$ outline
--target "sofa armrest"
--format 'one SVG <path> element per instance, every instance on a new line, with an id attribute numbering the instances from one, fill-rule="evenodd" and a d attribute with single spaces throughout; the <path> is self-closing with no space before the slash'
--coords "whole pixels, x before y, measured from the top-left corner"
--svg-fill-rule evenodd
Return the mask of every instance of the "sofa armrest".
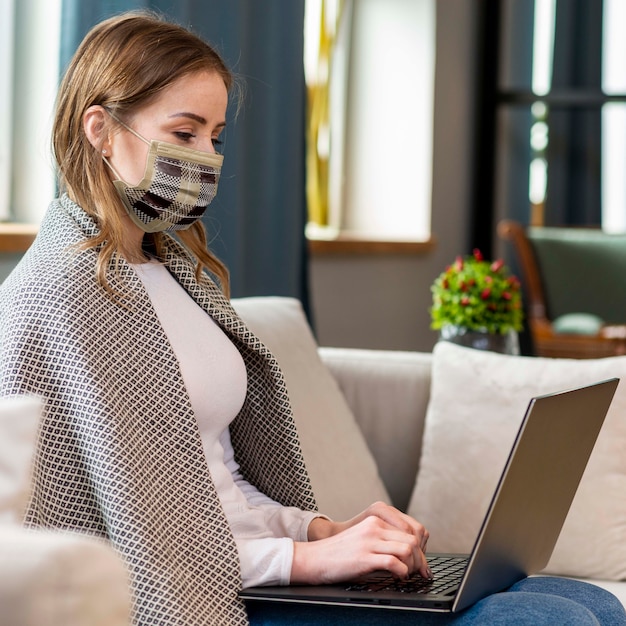
<path id="1" fill-rule="evenodd" d="M 105 542 L 75 533 L 25 529 L 18 526 L 5 525 L 0 527 L 0 626 L 130 626 L 130 589 L 126 569 L 118 555 Z"/>
<path id="2" fill-rule="evenodd" d="M 429 399 L 432 355 L 428 353 L 321 347 L 319 351 L 320 356 L 337 381 L 364 435 L 378 466 L 379 473 L 395 505 L 402 510 L 406 510 L 414 485 L 419 462 L 425 416 Z"/>

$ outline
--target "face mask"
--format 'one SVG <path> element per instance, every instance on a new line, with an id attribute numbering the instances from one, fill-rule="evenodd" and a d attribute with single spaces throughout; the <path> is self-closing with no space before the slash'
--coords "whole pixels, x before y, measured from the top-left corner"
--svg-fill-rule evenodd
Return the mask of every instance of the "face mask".
<path id="1" fill-rule="evenodd" d="M 119 123 L 136 136 L 150 146 L 143 179 L 135 186 L 128 185 L 112 167 L 105 157 L 105 162 L 111 169 L 117 178 L 113 182 L 133 222 L 145 232 L 154 232 L 183 230 L 188 228 L 204 214 L 206 208 L 215 197 L 223 159 L 222 155 L 203 152 L 156 140 L 148 141 L 121 121 L 114 117 Z"/>

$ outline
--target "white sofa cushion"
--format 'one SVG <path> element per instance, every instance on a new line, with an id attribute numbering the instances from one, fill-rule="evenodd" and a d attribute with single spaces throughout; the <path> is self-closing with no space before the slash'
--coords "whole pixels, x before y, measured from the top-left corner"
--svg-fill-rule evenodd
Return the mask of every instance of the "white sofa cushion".
<path id="1" fill-rule="evenodd" d="M 320 511 L 334 519 L 347 519 L 357 514 L 378 499 L 390 503 L 390 497 L 378 473 L 375 461 L 355 420 L 335 380 L 318 355 L 317 346 L 299 301 L 295 299 L 282 297 L 259 297 L 232 300 L 234 307 L 253 333 L 257 335 L 276 357 L 284 374 L 305 459 Z"/>
<path id="2" fill-rule="evenodd" d="M 322 347 L 318 351 L 323 362 L 335 378 L 359 426 L 376 461 L 379 473 L 395 505 L 403 511 L 407 509 L 414 485 L 419 462 L 418 453 L 421 449 L 425 415 L 428 403 L 432 357 L 430 353 L 369 349 Z"/>
<path id="3" fill-rule="evenodd" d="M 442 341 L 436 345 L 434 353 L 431 394 L 426 420 L 420 469 L 409 509 L 431 532 L 429 549 L 435 551 L 466 552 L 470 551 L 527 405 L 532 396 L 579 386 L 616 376 L 622 378 L 546 572 L 568 576 L 616 580 L 626 579 L 626 408 L 626 357 L 586 360 L 516 357 L 459 347 Z"/>
<path id="4" fill-rule="evenodd" d="M 39 398 L 32 396 L 20 396 L 0 398 L 0 523 L 21 523 L 29 492 L 32 459 L 35 447 L 35 440 L 43 403 Z"/>

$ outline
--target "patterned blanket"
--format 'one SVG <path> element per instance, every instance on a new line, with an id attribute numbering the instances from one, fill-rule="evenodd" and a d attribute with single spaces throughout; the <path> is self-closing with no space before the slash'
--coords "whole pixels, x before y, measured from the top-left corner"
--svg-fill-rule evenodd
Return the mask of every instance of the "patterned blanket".
<path id="1" fill-rule="evenodd" d="M 96 280 L 97 250 L 78 251 L 77 245 L 98 233 L 95 222 L 65 195 L 51 204 L 34 244 L 0 289 L 0 395 L 33 394 L 45 397 L 45 409 L 38 438 L 32 494 L 25 522 L 29 525 L 79 530 L 104 538 L 120 552 L 128 565 L 134 596 L 134 623 L 145 625 L 235 625 L 247 623 L 245 608 L 236 595 L 241 584 L 236 546 L 213 485 L 203 453 L 199 432 L 177 361 L 140 280 L 130 265 L 121 258 L 109 279 L 111 286 L 126 297 L 123 302 L 108 295 Z M 241 352 L 248 370 L 248 394 L 243 408 L 231 427 L 232 442 L 244 477 L 266 494 L 285 505 L 315 510 L 315 503 L 302 457 L 284 381 L 275 358 L 244 325 L 220 290 L 208 276 L 195 280 L 193 259 L 173 238 L 167 238 L 164 264 L 191 296 L 220 325 Z"/>

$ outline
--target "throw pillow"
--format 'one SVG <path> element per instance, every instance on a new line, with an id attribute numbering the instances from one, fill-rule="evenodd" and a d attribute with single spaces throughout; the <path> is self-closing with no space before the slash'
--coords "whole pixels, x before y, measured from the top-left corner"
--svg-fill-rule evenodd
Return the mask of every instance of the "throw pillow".
<path id="1" fill-rule="evenodd" d="M 41 412 L 42 404 L 39 398 L 26 396 L 0 398 L 0 523 L 21 523 L 30 489 L 31 467 L 35 445 L 36 434 Z"/>
<path id="2" fill-rule="evenodd" d="M 377 500 L 390 502 L 390 497 L 379 475 L 375 462 L 362 433 L 337 383 L 319 357 L 318 348 L 299 301 L 293 298 L 277 297 L 253 297 L 233 300 L 233 305 L 250 329 L 267 346 L 277 359 L 283 372 L 290 398 L 305 460 L 320 511 L 332 518 L 340 520 L 352 517 Z"/>
<path id="3" fill-rule="evenodd" d="M 529 400 L 532 396 L 566 389 L 613 377 L 621 377 L 621 381 L 550 561 L 545 573 L 581 577 L 616 580 L 626 578 L 626 432 L 626 356 L 589 360 L 559 359 L 512 356 L 460 347 L 450 343 L 439 342 L 434 349 L 431 395 L 426 420 L 421 463 L 408 512 L 423 522 L 430 532 L 429 550 L 445 552 L 470 552 Z"/>

